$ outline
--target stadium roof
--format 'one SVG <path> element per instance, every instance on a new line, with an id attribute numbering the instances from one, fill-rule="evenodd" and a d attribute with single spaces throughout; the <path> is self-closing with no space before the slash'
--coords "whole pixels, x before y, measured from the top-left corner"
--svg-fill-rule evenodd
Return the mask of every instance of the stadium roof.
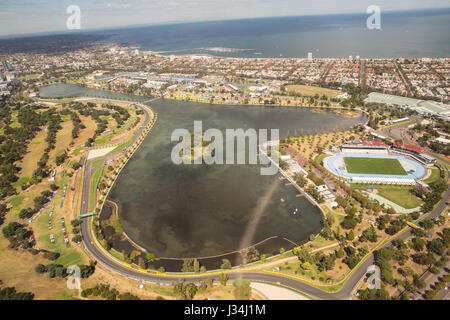
<path id="1" fill-rule="evenodd" d="M 414 146 L 403 144 L 396 142 L 394 143 L 394 147 L 402 148 L 403 149 L 414 151 L 419 153 L 423 153 L 426 151 L 421 148 L 416 147 Z"/>
<path id="2" fill-rule="evenodd" d="M 366 146 L 380 146 L 387 147 L 386 143 L 385 143 L 382 141 L 363 141 L 362 144 Z"/>

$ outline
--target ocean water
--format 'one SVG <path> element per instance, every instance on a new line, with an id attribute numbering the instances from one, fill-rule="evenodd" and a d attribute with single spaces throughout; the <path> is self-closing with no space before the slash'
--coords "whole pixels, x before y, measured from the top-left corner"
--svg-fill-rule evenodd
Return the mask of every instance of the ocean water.
<path id="1" fill-rule="evenodd" d="M 312 52 L 315 58 L 359 56 L 364 58 L 429 57 L 450 57 L 450 9 L 421 12 L 409 12 L 381 13 L 381 30 L 367 30 L 366 21 L 369 15 L 355 14 L 250 19 L 225 21 L 190 23 L 99 31 L 95 33 L 112 35 L 108 42 L 128 43 L 139 46 L 143 50 L 159 51 L 165 54 L 186 54 L 199 53 L 235 57 L 307 57 L 307 52 Z M 241 50 L 228 52 L 217 52 L 204 49 L 213 47 L 232 48 Z"/>

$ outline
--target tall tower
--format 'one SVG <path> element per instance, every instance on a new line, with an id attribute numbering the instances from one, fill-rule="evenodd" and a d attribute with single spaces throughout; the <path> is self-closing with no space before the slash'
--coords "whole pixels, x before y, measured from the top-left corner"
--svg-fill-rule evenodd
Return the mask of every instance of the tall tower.
<path id="1" fill-rule="evenodd" d="M 313 59 L 312 52 L 308 52 L 308 61 L 312 61 Z"/>

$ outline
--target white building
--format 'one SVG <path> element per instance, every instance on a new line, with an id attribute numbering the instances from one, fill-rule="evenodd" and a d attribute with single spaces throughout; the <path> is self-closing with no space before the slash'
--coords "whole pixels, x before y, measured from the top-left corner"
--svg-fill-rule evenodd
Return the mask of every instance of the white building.
<path id="1" fill-rule="evenodd" d="M 416 183 L 417 182 L 413 179 L 405 178 L 398 178 L 378 177 L 352 177 L 350 180 L 351 183 L 375 184 L 379 184 L 398 185 L 415 185 Z"/>
<path id="2" fill-rule="evenodd" d="M 340 147 L 342 153 L 345 154 L 388 154 L 388 148 L 384 146 L 373 146 L 358 144 L 345 144 Z"/>
<path id="3" fill-rule="evenodd" d="M 349 98 L 349 94 L 345 92 L 346 93 L 344 93 L 340 95 L 336 96 L 336 98 L 341 99 L 347 99 Z"/>
<path id="4" fill-rule="evenodd" d="M 289 171 L 295 174 L 299 174 L 306 175 L 308 174 L 307 171 L 302 168 L 298 163 L 298 162 L 292 159 L 291 159 L 287 161 L 287 163 L 289 166 Z"/>
<path id="5" fill-rule="evenodd" d="M 163 85 L 167 84 L 167 82 L 159 81 L 148 80 L 144 85 L 143 83 L 143 87 L 148 88 L 153 88 L 160 89 Z"/>
<path id="6" fill-rule="evenodd" d="M 450 142 L 450 140 L 449 139 L 441 138 L 436 138 L 435 141 L 445 144 L 449 144 Z"/>

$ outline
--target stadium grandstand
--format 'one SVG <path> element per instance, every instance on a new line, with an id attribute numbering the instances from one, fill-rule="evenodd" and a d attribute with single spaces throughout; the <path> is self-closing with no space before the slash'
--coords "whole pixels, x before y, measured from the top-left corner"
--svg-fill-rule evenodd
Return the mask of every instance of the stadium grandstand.
<path id="1" fill-rule="evenodd" d="M 425 150 L 421 148 L 409 145 L 403 144 L 397 142 L 396 141 L 392 147 L 392 148 L 401 150 L 416 154 L 420 154 L 425 152 Z"/>
<path id="2" fill-rule="evenodd" d="M 397 153 L 404 154 L 409 156 L 423 164 L 428 165 L 432 164 L 435 160 L 433 157 L 429 156 L 426 154 L 424 149 L 417 147 L 396 142 L 392 147 L 391 150 Z"/>
<path id="3" fill-rule="evenodd" d="M 349 143 L 343 144 L 340 148 L 341 153 L 346 154 L 388 154 L 388 145 L 382 141 L 354 141 Z"/>

